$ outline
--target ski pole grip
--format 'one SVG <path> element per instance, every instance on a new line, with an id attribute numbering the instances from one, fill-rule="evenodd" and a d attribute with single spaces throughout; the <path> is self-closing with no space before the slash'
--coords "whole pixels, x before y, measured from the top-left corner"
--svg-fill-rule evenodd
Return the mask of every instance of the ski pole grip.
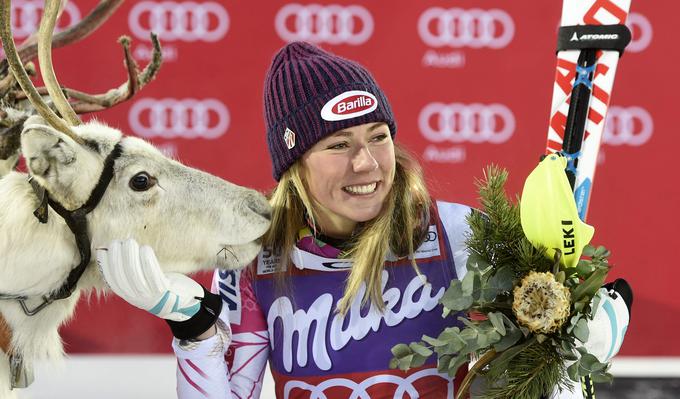
<path id="1" fill-rule="evenodd" d="M 621 57 L 625 48 L 631 40 L 631 33 L 629 29 L 626 25 L 618 24 L 614 25 L 581 25 L 563 26 L 559 28 L 557 46 L 557 52 L 568 50 L 581 50 L 585 49 L 608 50 L 618 51 Z"/>

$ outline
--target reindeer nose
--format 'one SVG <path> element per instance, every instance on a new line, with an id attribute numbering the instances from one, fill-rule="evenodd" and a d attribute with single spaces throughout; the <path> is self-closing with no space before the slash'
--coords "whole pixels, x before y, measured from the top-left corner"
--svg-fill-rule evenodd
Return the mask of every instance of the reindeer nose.
<path id="1" fill-rule="evenodd" d="M 251 211 L 267 220 L 271 220 L 271 207 L 265 197 L 261 194 L 252 190 L 251 192 L 246 193 L 244 200 L 244 205 Z"/>

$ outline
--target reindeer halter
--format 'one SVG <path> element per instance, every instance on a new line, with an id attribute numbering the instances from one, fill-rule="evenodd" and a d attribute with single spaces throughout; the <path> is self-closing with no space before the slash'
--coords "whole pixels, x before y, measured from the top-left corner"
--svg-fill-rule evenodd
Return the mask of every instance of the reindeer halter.
<path id="1" fill-rule="evenodd" d="M 80 262 L 69 274 L 64 282 L 58 290 L 42 296 L 42 302 L 31 310 L 26 303 L 27 296 L 0 294 L 0 299 L 16 299 L 20 304 L 25 314 L 32 317 L 55 300 L 68 298 L 73 292 L 77 283 L 84 272 L 91 259 L 90 239 L 87 233 L 87 222 L 86 215 L 92 211 L 97 206 L 104 194 L 114 174 L 114 162 L 122 153 L 122 145 L 118 142 L 105 160 L 103 169 L 98 182 L 90 194 L 89 198 L 79 209 L 69 210 L 58 202 L 50 198 L 47 192 L 30 176 L 29 181 L 40 201 L 40 205 L 33 213 L 41 223 L 46 223 L 48 215 L 47 207 L 48 205 L 65 220 L 67 225 L 74 235 L 80 256 Z"/>

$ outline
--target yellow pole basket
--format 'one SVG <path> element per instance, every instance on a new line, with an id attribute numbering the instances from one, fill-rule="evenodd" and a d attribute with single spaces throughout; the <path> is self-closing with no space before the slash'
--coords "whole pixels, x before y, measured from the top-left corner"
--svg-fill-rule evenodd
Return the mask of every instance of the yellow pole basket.
<path id="1" fill-rule="evenodd" d="M 566 157 L 556 154 L 552 154 L 545 157 L 526 179 L 520 202 L 520 210 L 521 224 L 525 235 L 535 247 L 546 246 L 548 257 L 553 258 L 558 248 L 561 252 L 561 264 L 566 267 L 576 267 L 584 247 L 591 241 L 595 229 L 581 220 L 578 214 L 573 192 L 569 183 L 565 170 L 567 163 Z"/>

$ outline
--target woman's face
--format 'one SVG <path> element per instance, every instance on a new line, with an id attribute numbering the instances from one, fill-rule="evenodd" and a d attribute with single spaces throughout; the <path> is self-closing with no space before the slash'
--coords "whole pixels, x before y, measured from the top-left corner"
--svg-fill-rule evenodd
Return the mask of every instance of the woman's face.
<path id="1" fill-rule="evenodd" d="M 371 220 L 378 215 L 392 186 L 395 170 L 394 146 L 388 125 L 384 123 L 367 123 L 342 130 L 332 134 L 320 141 L 305 153 L 302 159 L 303 178 L 314 203 L 316 222 L 324 234 L 336 237 L 345 237 L 351 235 L 356 223 Z"/>

